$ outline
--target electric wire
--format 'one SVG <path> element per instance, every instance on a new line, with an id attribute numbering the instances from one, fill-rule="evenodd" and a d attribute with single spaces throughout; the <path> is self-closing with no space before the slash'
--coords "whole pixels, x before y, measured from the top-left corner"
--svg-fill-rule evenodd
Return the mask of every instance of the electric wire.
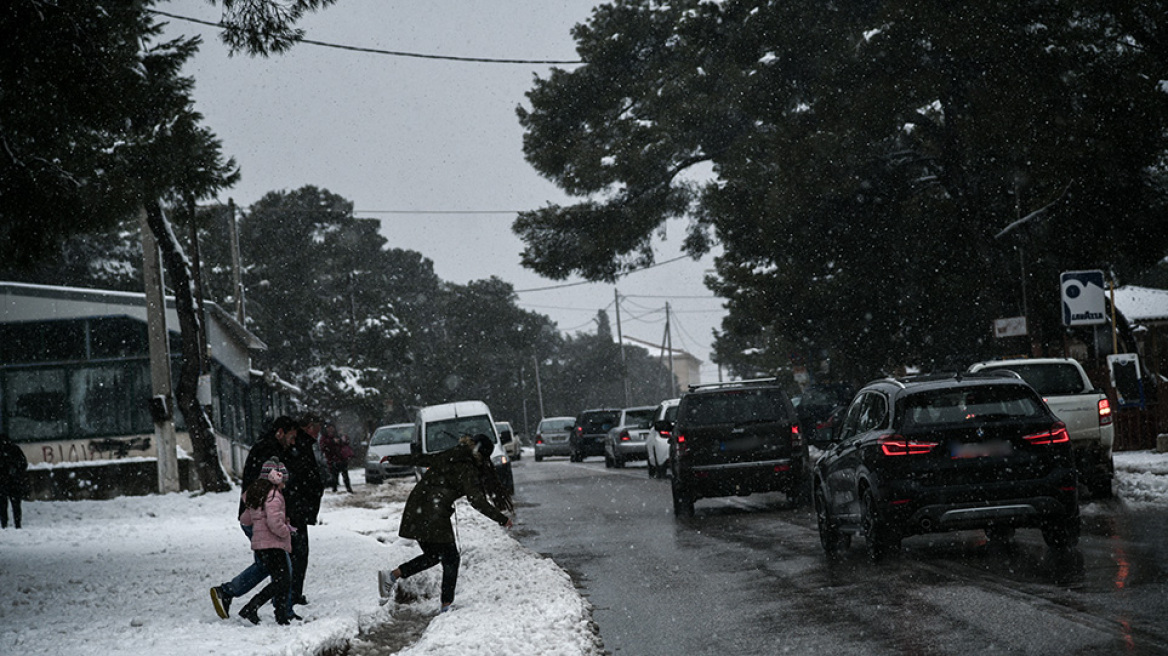
<path id="1" fill-rule="evenodd" d="M 331 43 L 307 39 L 298 39 L 297 42 L 306 44 L 357 52 L 401 57 L 479 63 L 524 64 L 557 65 L 578 65 L 586 63 L 579 60 L 547 60 L 452 56 L 380 49 Z M 168 17 L 174 19 L 222 29 L 226 27 L 222 22 L 213 22 L 175 14 L 155 9 L 145 9 L 150 13 Z"/>

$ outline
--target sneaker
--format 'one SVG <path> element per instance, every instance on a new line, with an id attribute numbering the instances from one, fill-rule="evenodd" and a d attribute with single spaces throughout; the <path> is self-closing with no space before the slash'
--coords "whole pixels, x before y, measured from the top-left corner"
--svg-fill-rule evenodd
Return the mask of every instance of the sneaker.
<path id="1" fill-rule="evenodd" d="M 210 595 L 217 615 L 222 619 L 229 619 L 229 614 L 230 606 L 233 598 L 222 589 L 222 585 L 210 588 Z"/>
<path id="2" fill-rule="evenodd" d="M 239 610 L 239 616 L 247 620 L 257 626 L 260 622 L 260 618 L 256 609 L 245 607 Z"/>
<path id="3" fill-rule="evenodd" d="M 308 605 L 309 603 L 307 599 L 303 594 L 293 599 L 293 605 Z"/>
<path id="4" fill-rule="evenodd" d="M 379 604 L 383 606 L 391 600 L 394 586 L 398 578 L 393 574 L 392 570 L 379 570 L 378 575 L 378 587 L 380 599 Z"/>

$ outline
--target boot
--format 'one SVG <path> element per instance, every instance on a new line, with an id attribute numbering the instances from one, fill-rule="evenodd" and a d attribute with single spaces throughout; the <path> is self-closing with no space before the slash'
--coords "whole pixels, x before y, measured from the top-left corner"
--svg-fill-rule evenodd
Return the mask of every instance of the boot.
<path id="1" fill-rule="evenodd" d="M 258 613 L 258 608 L 249 601 L 239 612 L 239 616 L 247 620 L 256 626 L 261 622 Z"/>

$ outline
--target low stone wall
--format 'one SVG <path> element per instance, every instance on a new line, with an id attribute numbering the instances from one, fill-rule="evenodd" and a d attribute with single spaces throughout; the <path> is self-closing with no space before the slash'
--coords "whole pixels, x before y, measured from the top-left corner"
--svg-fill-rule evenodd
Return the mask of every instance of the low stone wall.
<path id="1" fill-rule="evenodd" d="M 157 461 L 152 458 L 136 458 L 123 461 L 107 461 L 88 463 L 73 463 L 46 468 L 36 467 L 28 469 L 27 478 L 29 493 L 26 498 L 33 500 L 68 500 L 89 499 L 102 500 L 125 496 L 143 496 L 157 493 L 158 487 Z M 185 491 L 200 489 L 195 475 L 193 460 L 181 457 L 178 462 L 180 488 Z"/>

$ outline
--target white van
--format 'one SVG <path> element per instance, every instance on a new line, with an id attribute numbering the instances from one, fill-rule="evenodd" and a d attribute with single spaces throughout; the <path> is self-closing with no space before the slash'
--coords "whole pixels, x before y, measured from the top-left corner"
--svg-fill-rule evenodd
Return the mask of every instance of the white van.
<path id="1" fill-rule="evenodd" d="M 495 446 L 491 456 L 499 479 L 509 493 L 514 494 L 514 485 L 510 460 L 497 432 L 489 407 L 483 401 L 460 401 L 420 408 L 416 414 L 413 443 L 413 450 L 417 453 L 436 453 L 456 446 L 460 437 L 467 435 L 485 434 L 490 437 Z"/>

